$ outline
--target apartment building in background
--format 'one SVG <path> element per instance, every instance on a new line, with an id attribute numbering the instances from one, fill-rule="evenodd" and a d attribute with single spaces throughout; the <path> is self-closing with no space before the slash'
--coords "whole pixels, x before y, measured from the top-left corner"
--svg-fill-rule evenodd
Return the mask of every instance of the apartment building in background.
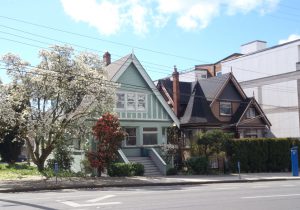
<path id="1" fill-rule="evenodd" d="M 233 72 L 236 78 L 245 92 L 250 97 L 255 97 L 259 104 L 262 108 L 272 124 L 271 131 L 277 137 L 300 137 L 300 115 L 299 111 L 300 95 L 300 39 L 286 43 L 277 45 L 271 47 L 267 47 L 267 42 L 258 40 L 245 44 L 241 46 L 241 55 L 237 57 L 222 61 L 221 62 L 221 70 L 223 75 L 229 72 Z"/>

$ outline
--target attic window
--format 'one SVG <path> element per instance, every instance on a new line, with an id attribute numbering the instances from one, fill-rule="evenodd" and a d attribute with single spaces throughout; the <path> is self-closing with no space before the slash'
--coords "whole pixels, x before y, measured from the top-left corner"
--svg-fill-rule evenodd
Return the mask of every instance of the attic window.
<path id="1" fill-rule="evenodd" d="M 118 110 L 135 111 L 146 111 L 147 97 L 147 95 L 143 93 L 127 92 L 117 92 L 117 96 L 116 107 Z"/>
<path id="2" fill-rule="evenodd" d="M 246 117 L 249 118 L 255 118 L 256 114 L 255 112 L 255 108 L 249 108 L 247 112 L 247 113 Z"/>
<path id="3" fill-rule="evenodd" d="M 136 97 L 135 93 L 127 93 L 127 110 L 135 110 L 136 106 Z"/>
<path id="4" fill-rule="evenodd" d="M 231 102 L 227 102 L 221 101 L 220 104 L 220 115 L 225 116 L 231 116 L 232 112 L 232 106 Z"/>
<path id="5" fill-rule="evenodd" d="M 117 104 L 116 105 L 117 109 L 124 109 L 125 107 L 125 94 L 123 93 L 117 93 Z"/>

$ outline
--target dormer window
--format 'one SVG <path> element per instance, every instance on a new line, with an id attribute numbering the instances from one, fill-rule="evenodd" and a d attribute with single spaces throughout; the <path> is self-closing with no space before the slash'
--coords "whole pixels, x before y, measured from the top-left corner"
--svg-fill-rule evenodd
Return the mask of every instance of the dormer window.
<path id="1" fill-rule="evenodd" d="M 246 117 L 249 118 L 255 118 L 256 115 L 255 108 L 249 108 L 247 112 L 247 113 Z"/>
<path id="2" fill-rule="evenodd" d="M 221 101 L 220 104 L 220 115 L 223 116 L 231 116 L 232 114 L 232 106 L 231 102 L 227 102 Z"/>

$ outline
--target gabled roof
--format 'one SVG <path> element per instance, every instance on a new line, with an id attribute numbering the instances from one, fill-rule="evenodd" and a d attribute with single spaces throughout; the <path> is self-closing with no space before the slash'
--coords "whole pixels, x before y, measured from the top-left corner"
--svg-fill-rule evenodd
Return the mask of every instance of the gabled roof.
<path id="1" fill-rule="evenodd" d="M 107 66 L 105 67 L 108 75 L 108 80 L 112 80 L 112 79 L 126 63 L 132 56 L 132 54 L 129 54 L 113 62 Z"/>
<path id="2" fill-rule="evenodd" d="M 180 80 L 179 85 L 179 89 L 181 94 L 180 95 L 180 103 L 183 104 L 187 104 L 189 100 L 191 92 L 192 92 L 192 83 L 190 82 L 181 82 Z M 164 86 L 168 93 L 171 98 L 173 99 L 173 81 L 172 81 L 169 79 L 161 79 L 157 82 L 160 83 Z"/>
<path id="3" fill-rule="evenodd" d="M 226 73 L 228 74 L 224 74 L 219 77 L 212 77 L 207 79 L 199 80 L 199 82 L 204 93 L 208 101 L 212 101 L 216 96 L 220 90 L 224 85 L 227 81 L 230 76 L 230 73 Z"/>
<path id="4" fill-rule="evenodd" d="M 189 99 L 189 101 L 183 116 L 179 121 L 183 124 L 198 124 L 196 123 L 211 124 L 217 123 L 219 122 L 213 115 L 209 106 L 208 102 L 205 98 L 205 96 L 201 88 L 199 83 L 197 82 L 195 85 L 191 95 Z"/>
<path id="5" fill-rule="evenodd" d="M 141 64 L 134 54 L 129 54 L 113 62 L 107 66 L 106 65 L 106 69 L 108 76 L 109 81 L 118 82 L 118 80 L 121 76 L 131 64 L 133 64 L 141 75 L 152 91 L 169 115 L 178 127 L 180 126 L 179 120 L 174 113 L 162 96 L 147 73 L 146 71 Z"/>
<path id="6" fill-rule="evenodd" d="M 270 127 L 271 125 L 270 121 L 268 119 L 264 113 L 260 106 L 257 102 L 253 96 L 252 98 L 248 98 L 245 102 L 245 103 L 243 102 L 238 109 L 235 114 L 232 118 L 232 123 L 236 123 L 236 126 L 239 126 L 241 122 L 241 121 L 246 114 L 246 113 L 252 104 L 254 106 L 256 110 L 259 114 L 259 115 L 252 119 L 256 119 L 259 118 L 263 120 L 266 124 L 266 125 Z"/>
<path id="7" fill-rule="evenodd" d="M 252 99 L 253 98 L 247 98 L 246 100 L 242 102 L 237 110 L 233 116 L 232 115 L 231 122 L 232 124 L 235 123 L 239 122 L 240 120 L 243 116 L 247 109 L 251 103 L 250 103 Z"/>
<path id="8" fill-rule="evenodd" d="M 232 83 L 235 87 L 243 99 L 246 99 L 247 97 L 243 90 L 235 78 L 232 73 L 227 73 L 217 77 L 212 77 L 207 79 L 199 80 L 199 82 L 207 100 L 210 101 L 211 101 L 210 106 L 214 105 L 213 104 L 218 98 L 222 93 L 224 89 L 229 82 L 233 82 Z"/>

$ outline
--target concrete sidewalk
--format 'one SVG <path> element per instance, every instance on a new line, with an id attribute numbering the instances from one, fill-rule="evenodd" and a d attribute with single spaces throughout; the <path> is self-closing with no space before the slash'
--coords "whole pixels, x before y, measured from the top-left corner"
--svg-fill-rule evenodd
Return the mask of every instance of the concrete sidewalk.
<path id="1" fill-rule="evenodd" d="M 115 187 L 129 187 L 152 186 L 188 185 L 203 184 L 227 183 L 250 182 L 273 181 L 293 180 L 300 181 L 300 177 L 294 177 L 289 173 L 249 173 L 245 174 L 241 174 L 241 179 L 238 174 L 220 175 L 182 175 L 158 177 L 105 177 L 93 178 L 89 177 L 85 178 L 58 178 L 56 183 L 55 178 L 47 179 L 42 178 L 22 180 L 14 180 L 0 181 L 0 193 L 11 192 L 22 192 L 29 191 L 48 190 L 69 189 L 92 188 Z"/>

